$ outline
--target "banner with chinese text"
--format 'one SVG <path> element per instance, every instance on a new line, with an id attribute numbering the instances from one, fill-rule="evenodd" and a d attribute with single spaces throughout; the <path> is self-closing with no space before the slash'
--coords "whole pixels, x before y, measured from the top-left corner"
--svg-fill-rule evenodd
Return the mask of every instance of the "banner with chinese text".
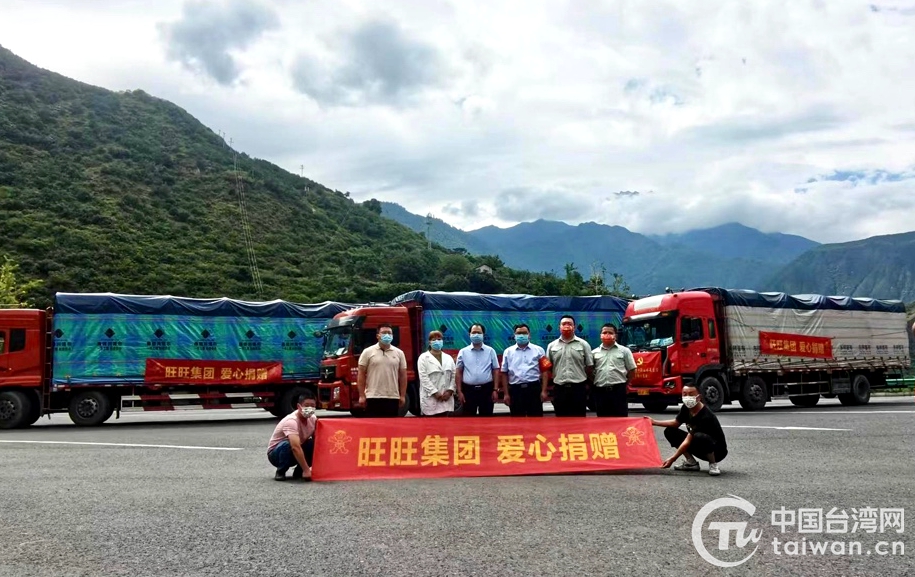
<path id="1" fill-rule="evenodd" d="M 815 358 L 833 358 L 832 343 L 831 338 L 792 334 L 759 331 L 760 353 L 766 355 L 773 355 Z"/>
<path id="2" fill-rule="evenodd" d="M 523 475 L 649 468 L 660 467 L 661 459 L 649 418 L 470 418 L 318 419 L 312 478 L 317 481 L 334 480 Z"/>
<path id="3" fill-rule="evenodd" d="M 177 359 L 147 359 L 144 377 L 146 383 L 245 384 L 263 384 L 282 381 L 282 362 L 225 361 Z"/>

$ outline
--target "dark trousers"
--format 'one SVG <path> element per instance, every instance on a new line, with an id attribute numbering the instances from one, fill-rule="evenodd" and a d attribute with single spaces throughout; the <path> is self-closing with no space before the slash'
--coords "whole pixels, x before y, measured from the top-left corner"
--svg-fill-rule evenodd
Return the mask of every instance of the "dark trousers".
<path id="1" fill-rule="evenodd" d="M 595 411 L 598 417 L 628 417 L 628 409 L 627 388 L 625 383 L 621 383 L 612 386 L 592 387 L 591 391 L 592 407 Z"/>
<path id="2" fill-rule="evenodd" d="M 721 462 L 727 455 L 727 450 L 719 448 L 717 442 L 711 437 L 704 433 L 698 432 L 693 434 L 693 438 L 687 450 L 687 452 L 696 458 L 704 461 L 708 461 L 708 455 L 714 453 L 716 462 Z M 688 435 L 687 431 L 676 427 L 669 427 L 664 429 L 664 435 L 673 448 L 679 448 Z"/>
<path id="3" fill-rule="evenodd" d="M 370 418 L 389 417 L 398 417 L 400 409 L 399 399 L 375 398 L 368 398 L 366 402 L 365 416 Z"/>
<path id="4" fill-rule="evenodd" d="M 510 410 L 511 416 L 526 417 L 539 417 L 543 416 L 543 405 L 541 399 L 541 386 L 539 382 L 530 382 L 532 383 L 512 384 L 508 385 L 511 399 Z"/>
<path id="5" fill-rule="evenodd" d="M 555 416 L 560 417 L 585 417 L 587 412 L 587 382 L 584 382 L 561 385 L 554 383 L 553 388 L 553 404 Z"/>
<path id="6" fill-rule="evenodd" d="M 462 384 L 462 391 L 464 395 L 464 402 L 461 407 L 460 414 L 463 416 L 476 416 L 477 412 L 482 416 L 492 416 L 494 408 L 492 397 L 494 386 L 492 382 L 480 385 L 474 385 Z"/>
<path id="7" fill-rule="evenodd" d="M 281 442 L 268 453 L 268 461 L 279 470 L 278 472 L 284 473 L 292 466 L 299 466 L 292 451 L 291 444 L 287 439 Z M 314 447 L 314 437 L 312 436 L 301 445 L 304 452 L 306 462 L 310 467 L 313 461 Z"/>

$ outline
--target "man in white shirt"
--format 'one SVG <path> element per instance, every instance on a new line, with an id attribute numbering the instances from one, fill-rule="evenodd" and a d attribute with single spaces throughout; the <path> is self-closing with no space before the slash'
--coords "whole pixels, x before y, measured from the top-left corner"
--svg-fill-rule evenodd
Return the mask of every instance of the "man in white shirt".
<path id="1" fill-rule="evenodd" d="M 529 417 L 543 417 L 543 404 L 548 398 L 547 389 L 549 373 L 541 370 L 541 359 L 545 358 L 544 348 L 530 342 L 530 328 L 524 323 L 514 326 L 515 344 L 504 350 L 501 371 L 504 384 L 504 402 L 509 405 L 512 416 Z"/>
<path id="2" fill-rule="evenodd" d="M 495 385 L 498 381 L 499 361 L 495 350 L 484 343 L 485 327 L 478 323 L 471 326 L 469 335 L 471 344 L 461 349 L 457 355 L 455 379 L 458 398 L 461 404 L 461 409 L 460 413 L 464 416 L 476 416 L 478 410 L 480 416 L 493 416 L 494 404 L 498 398 L 497 390 Z"/>

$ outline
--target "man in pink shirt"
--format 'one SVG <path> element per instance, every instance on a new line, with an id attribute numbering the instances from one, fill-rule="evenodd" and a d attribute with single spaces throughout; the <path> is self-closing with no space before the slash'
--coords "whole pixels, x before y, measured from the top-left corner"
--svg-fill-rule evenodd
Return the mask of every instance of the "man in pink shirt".
<path id="1" fill-rule="evenodd" d="M 286 473 L 289 467 L 296 465 L 292 476 L 294 480 L 299 479 L 310 480 L 314 446 L 314 435 L 317 418 L 315 414 L 316 406 L 316 400 L 312 391 L 307 391 L 298 397 L 296 410 L 282 419 L 277 425 L 269 442 L 267 455 L 269 462 L 277 468 L 274 480 L 281 481 L 286 481 Z"/>

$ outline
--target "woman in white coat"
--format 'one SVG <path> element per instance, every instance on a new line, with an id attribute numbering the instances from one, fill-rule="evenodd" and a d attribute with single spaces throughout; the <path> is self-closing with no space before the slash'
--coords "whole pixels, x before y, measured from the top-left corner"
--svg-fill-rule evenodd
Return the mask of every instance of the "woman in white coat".
<path id="1" fill-rule="evenodd" d="M 428 338 L 428 350 L 420 355 L 417 363 L 418 367 L 420 386 L 420 406 L 423 416 L 449 416 L 454 410 L 454 397 L 456 389 L 455 380 L 455 364 L 451 356 L 442 352 L 443 342 L 443 334 L 439 331 L 430 331 Z"/>

